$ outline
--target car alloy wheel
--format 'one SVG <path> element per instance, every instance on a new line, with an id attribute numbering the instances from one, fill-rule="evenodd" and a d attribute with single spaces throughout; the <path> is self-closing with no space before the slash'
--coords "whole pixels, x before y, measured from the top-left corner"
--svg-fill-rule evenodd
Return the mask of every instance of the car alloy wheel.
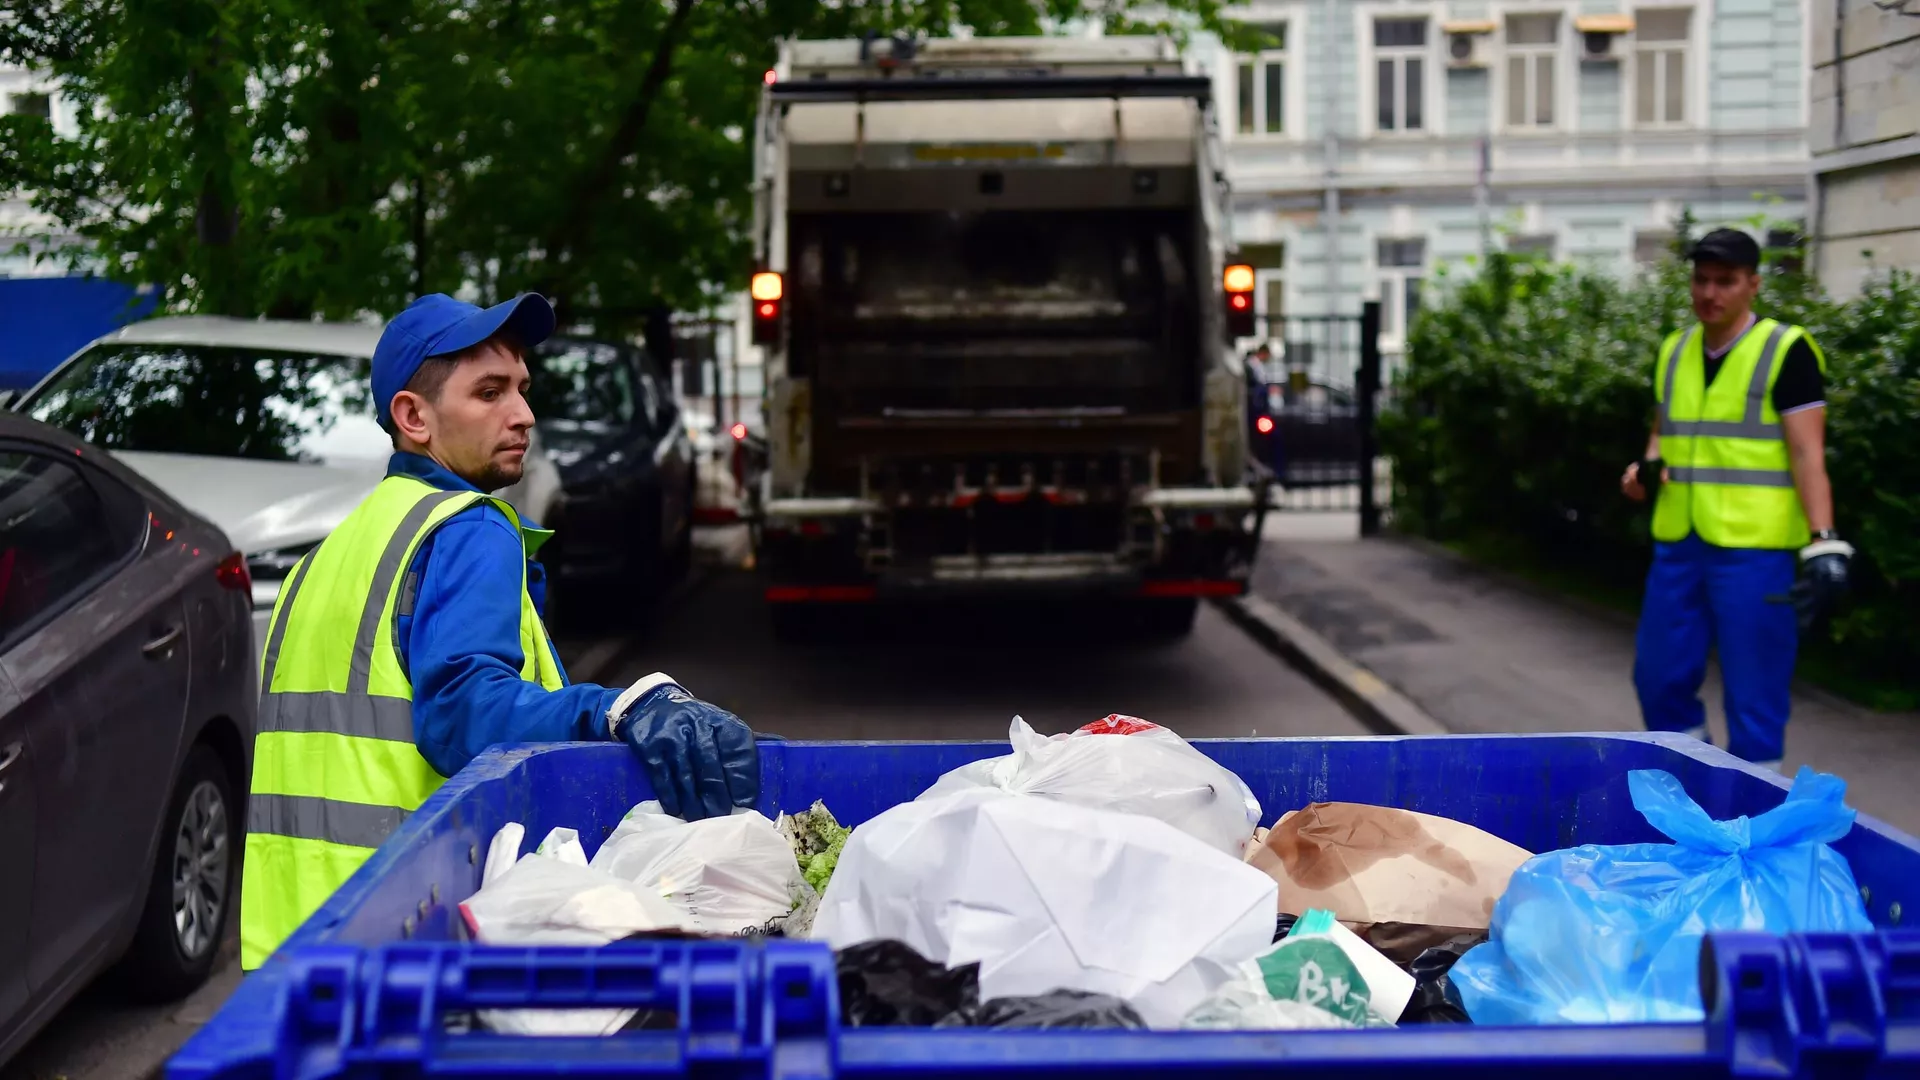
<path id="1" fill-rule="evenodd" d="M 202 781 L 189 794 L 175 832 L 172 878 L 173 919 L 177 946 L 184 957 L 195 960 L 217 945 L 227 899 L 231 859 L 226 803 L 220 791 L 212 782 Z"/>

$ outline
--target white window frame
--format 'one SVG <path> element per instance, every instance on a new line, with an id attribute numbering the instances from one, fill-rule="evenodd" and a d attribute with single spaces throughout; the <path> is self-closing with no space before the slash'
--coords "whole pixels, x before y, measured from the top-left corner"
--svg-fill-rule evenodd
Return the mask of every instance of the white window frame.
<path id="1" fill-rule="evenodd" d="M 1379 3 L 1360 3 L 1354 7 L 1354 32 L 1359 46 L 1359 83 L 1360 130 L 1363 137 L 1414 139 L 1444 135 L 1445 102 L 1444 97 L 1445 57 L 1440 41 L 1445 36 L 1440 30 L 1442 11 L 1436 6 Z M 1384 130 L 1378 127 L 1377 61 L 1382 58 L 1380 49 L 1373 45 L 1375 19 L 1424 19 L 1427 24 L 1426 46 L 1420 47 L 1391 47 L 1385 51 L 1392 57 L 1418 56 L 1422 61 L 1422 128 L 1410 131 L 1400 128 Z"/>
<path id="2" fill-rule="evenodd" d="M 1258 24 L 1285 24 L 1287 43 L 1284 50 L 1265 50 L 1251 55 L 1223 49 L 1225 76 L 1222 94 L 1233 102 L 1231 124 L 1226 131 L 1228 140 L 1296 141 L 1304 138 L 1305 111 L 1304 42 L 1308 30 L 1308 9 L 1302 4 L 1262 4 L 1254 6 L 1224 8 L 1222 14 L 1223 19 Z M 1260 100 L 1261 115 L 1257 116 L 1254 131 L 1242 132 L 1240 127 L 1238 83 L 1241 64 L 1250 56 L 1263 65 L 1270 56 L 1284 63 L 1282 131 L 1272 132 L 1263 130 L 1265 115 L 1264 78 L 1256 80 L 1256 90 Z"/>
<path id="3" fill-rule="evenodd" d="M 1403 352 L 1409 328 L 1405 300 L 1408 279 L 1419 279 L 1423 294 L 1432 277 L 1434 239 L 1427 234 L 1415 232 L 1402 234 L 1376 234 L 1370 238 L 1371 242 L 1373 278 L 1380 291 L 1379 301 L 1382 305 L 1381 347 L 1385 352 Z M 1422 246 L 1420 266 L 1382 266 L 1379 261 L 1379 249 L 1382 242 L 1419 241 Z"/>
<path id="4" fill-rule="evenodd" d="M 1574 53 L 1572 23 L 1575 13 L 1572 8 L 1521 4 L 1496 8 L 1491 15 L 1497 23 L 1498 46 L 1491 87 L 1497 132 L 1508 134 L 1546 134 L 1570 132 L 1577 129 L 1577 57 Z M 1530 123 L 1518 125 L 1511 123 L 1509 111 L 1510 61 L 1516 55 L 1534 57 L 1551 55 L 1554 61 L 1554 118 L 1551 124 Z M 1512 46 L 1508 41 L 1507 19 L 1517 16 L 1556 16 L 1556 38 L 1552 44 Z"/>
<path id="5" fill-rule="evenodd" d="M 1629 54 L 1623 67 L 1624 122 L 1626 129 L 1643 131 L 1682 130 L 1698 127 L 1705 82 L 1701 75 L 1709 69 L 1704 47 L 1705 39 L 1710 36 L 1702 34 L 1702 20 L 1710 16 L 1710 11 L 1705 4 L 1668 3 L 1651 3 L 1631 8 L 1636 24 L 1636 31 L 1626 45 Z M 1640 65 L 1645 54 L 1675 50 L 1682 54 L 1684 94 L 1680 120 L 1674 121 L 1662 120 L 1643 122 L 1638 119 Z M 1689 14 L 1687 37 L 1681 42 L 1640 42 L 1637 29 L 1642 11 L 1687 10 Z M 1802 93 L 1802 108 L 1804 112 L 1806 96 Z"/>

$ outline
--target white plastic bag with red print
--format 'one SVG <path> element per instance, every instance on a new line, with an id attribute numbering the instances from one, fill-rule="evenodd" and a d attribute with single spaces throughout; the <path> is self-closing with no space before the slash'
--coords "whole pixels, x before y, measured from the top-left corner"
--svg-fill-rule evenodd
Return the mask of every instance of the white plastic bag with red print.
<path id="1" fill-rule="evenodd" d="M 1161 820 L 1225 853 L 1240 858 L 1261 817 L 1260 805 L 1240 777 L 1212 760 L 1170 730 L 1137 718 L 1115 714 L 1070 733 L 1048 737 L 1037 734 L 1022 718 L 1015 717 L 1010 728 L 1011 755 L 974 762 L 945 774 L 919 798 L 928 800 L 970 788 L 985 787 L 1080 805 L 1145 815 Z"/>

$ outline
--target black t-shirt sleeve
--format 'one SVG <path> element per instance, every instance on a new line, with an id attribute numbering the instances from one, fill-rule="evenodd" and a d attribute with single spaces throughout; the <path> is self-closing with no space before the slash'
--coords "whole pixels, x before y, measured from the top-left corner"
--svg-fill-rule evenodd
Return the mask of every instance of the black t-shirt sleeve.
<path id="1" fill-rule="evenodd" d="M 1771 391 L 1771 401 L 1776 412 L 1784 415 L 1791 410 L 1824 401 L 1824 378 L 1812 345 L 1804 335 L 1794 341 L 1781 361 L 1781 367 Z"/>

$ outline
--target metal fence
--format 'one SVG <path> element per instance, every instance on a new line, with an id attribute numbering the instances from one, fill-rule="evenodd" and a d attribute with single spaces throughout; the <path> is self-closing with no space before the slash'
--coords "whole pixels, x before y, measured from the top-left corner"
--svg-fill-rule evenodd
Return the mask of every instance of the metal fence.
<path id="1" fill-rule="evenodd" d="M 1376 408 L 1381 390 L 1381 356 L 1378 344 L 1380 311 L 1378 303 L 1368 302 L 1359 315 L 1265 316 L 1263 342 L 1247 353 L 1248 408 L 1253 454 L 1274 473 L 1273 508 L 1286 511 L 1357 511 L 1362 535 L 1376 534 L 1382 518 L 1380 494 L 1385 490 L 1384 464 L 1379 460 L 1375 427 Z"/>

